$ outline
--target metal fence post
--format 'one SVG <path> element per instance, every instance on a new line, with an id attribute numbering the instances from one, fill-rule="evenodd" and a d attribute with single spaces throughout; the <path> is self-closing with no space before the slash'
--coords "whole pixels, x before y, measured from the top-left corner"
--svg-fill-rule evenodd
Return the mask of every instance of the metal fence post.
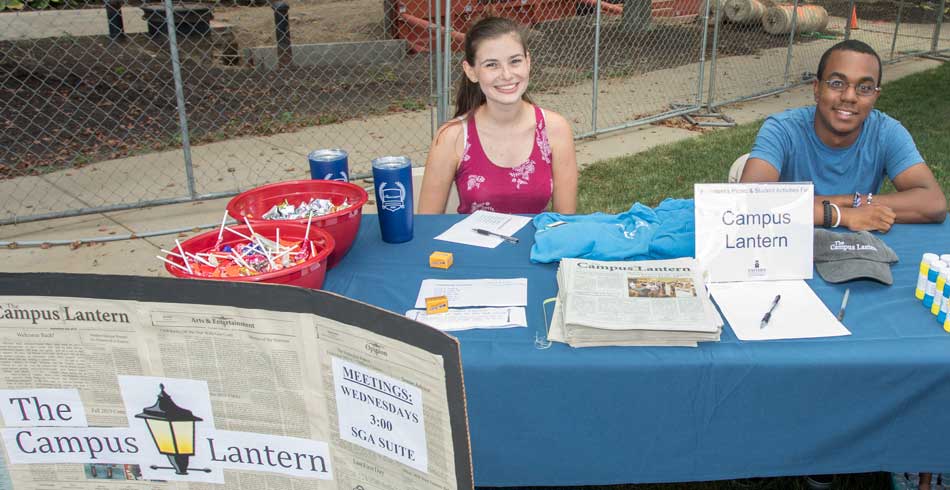
<path id="1" fill-rule="evenodd" d="M 706 105 L 711 112 L 714 107 L 716 84 L 718 49 L 718 40 L 722 9 L 721 6 L 721 0 L 708 0 L 706 14 L 708 23 L 709 6 L 708 2 L 716 1 L 717 5 L 715 17 L 715 21 L 711 51 L 710 70 L 709 85 Z"/>
<path id="2" fill-rule="evenodd" d="M 433 30 L 435 42 L 431 48 L 431 52 L 435 53 L 434 69 L 436 77 L 436 97 L 437 119 L 436 126 L 439 127 L 446 121 L 444 98 L 444 72 L 442 60 L 443 53 L 442 48 L 443 39 L 441 35 L 442 12 L 441 5 L 442 0 L 434 0 L 435 8 L 434 23 L 430 22 L 429 27 Z"/>
<path id="3" fill-rule="evenodd" d="M 427 60 L 428 64 L 429 86 L 430 118 L 430 138 L 434 138 L 436 131 L 439 126 L 439 103 L 440 101 L 435 83 L 437 70 L 434 58 L 435 48 L 434 32 L 430 22 L 427 28 L 428 44 Z M 433 11 L 433 0 L 428 0 L 426 13 L 427 13 L 426 19 L 431 19 Z"/>
<path id="4" fill-rule="evenodd" d="M 789 43 L 784 74 L 783 83 L 785 87 L 789 87 L 789 74 L 791 62 L 793 54 L 794 43 L 797 26 L 797 22 L 799 1 L 795 0 L 793 3 L 793 8 L 791 26 L 789 37 Z"/>
<path id="5" fill-rule="evenodd" d="M 939 52 L 939 43 L 943 17 L 944 11 L 946 7 L 946 0 L 941 0 L 937 12 L 937 18 L 935 26 L 932 40 L 931 53 L 935 55 Z"/>
<path id="6" fill-rule="evenodd" d="M 124 25 L 121 8 L 124 0 L 109 0 L 105 2 L 108 25 L 109 37 L 113 40 L 121 40 L 125 38 Z"/>
<path id="7" fill-rule="evenodd" d="M 904 0 L 899 0 L 894 32 L 890 49 L 890 53 L 889 60 L 893 60 L 898 35 L 901 23 L 903 7 L 904 7 Z"/>
<path id="8" fill-rule="evenodd" d="M 273 4 L 278 63 L 278 66 L 286 67 L 291 65 L 293 61 L 292 48 L 290 33 L 289 16 L 289 5 L 281 0 Z"/>
<path id="9" fill-rule="evenodd" d="M 451 96 L 450 96 L 452 84 L 451 68 L 452 52 L 452 39 L 451 35 L 452 25 L 452 5 L 451 0 L 446 0 L 445 13 L 444 57 L 443 59 L 444 79 L 443 109 L 445 121 L 451 118 L 449 108 Z"/>
<path id="10" fill-rule="evenodd" d="M 596 4 L 595 25 L 595 32 L 593 62 L 592 85 L 592 129 L 592 133 L 597 133 L 598 104 L 599 80 L 599 56 L 600 40 L 601 18 L 601 0 L 597 0 Z"/>
<path id="11" fill-rule="evenodd" d="M 703 32 L 700 47 L 700 57 L 696 99 L 695 106 L 701 109 L 704 105 L 702 97 L 705 78 L 705 66 L 706 46 L 709 39 L 708 34 L 708 24 L 711 2 L 717 2 L 712 49 L 712 56 L 710 70 L 710 84 L 708 94 L 708 99 L 705 105 L 708 110 L 698 113 L 685 113 L 680 116 L 693 125 L 704 127 L 732 127 L 737 124 L 731 117 L 719 112 L 713 107 L 715 88 L 717 49 L 718 51 L 718 32 L 722 9 L 722 0 L 706 0 L 705 9 L 702 16 L 703 26 Z M 723 122 L 707 121 L 699 121 L 697 117 L 710 118 L 718 118 Z M 689 104 L 684 104 L 680 107 L 689 108 Z M 672 107 L 676 109 L 678 105 L 673 103 Z"/>
<path id="12" fill-rule="evenodd" d="M 700 45 L 700 51 L 699 70 L 697 86 L 696 102 L 695 103 L 697 107 L 702 107 L 702 95 L 705 73 L 706 44 L 708 40 L 708 26 L 710 3 L 713 1 L 720 1 L 718 0 L 706 0 L 705 10 L 702 17 L 703 27 L 702 39 Z"/>
<path id="13" fill-rule="evenodd" d="M 178 53 L 177 35 L 172 0 L 164 0 L 166 23 L 175 89 L 181 136 L 188 192 L 192 199 L 196 198 L 195 182 L 190 144 L 188 124 L 183 88 L 180 63 Z"/>

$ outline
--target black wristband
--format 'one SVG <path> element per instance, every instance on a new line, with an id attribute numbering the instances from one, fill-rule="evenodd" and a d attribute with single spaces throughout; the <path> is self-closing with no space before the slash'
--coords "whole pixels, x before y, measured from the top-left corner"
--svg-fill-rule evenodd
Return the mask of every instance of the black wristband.
<path id="1" fill-rule="evenodd" d="M 829 200 L 822 201 L 823 209 L 823 228 L 830 228 L 832 219 L 831 212 L 831 206 Z"/>

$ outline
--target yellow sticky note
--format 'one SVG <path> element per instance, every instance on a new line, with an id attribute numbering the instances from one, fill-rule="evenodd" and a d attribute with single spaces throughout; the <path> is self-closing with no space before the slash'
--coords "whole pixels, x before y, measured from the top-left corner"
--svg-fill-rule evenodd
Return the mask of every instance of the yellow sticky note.
<path id="1" fill-rule="evenodd" d="M 447 269 L 451 267 L 453 263 L 453 254 L 448 252 L 442 252 L 436 251 L 431 254 L 429 258 L 429 263 L 430 267 L 434 268 L 438 268 Z"/>
<path id="2" fill-rule="evenodd" d="M 426 307 L 426 314 L 434 314 L 443 313 L 448 311 L 448 300 L 446 296 L 436 296 L 434 297 L 429 297 L 425 299 Z"/>

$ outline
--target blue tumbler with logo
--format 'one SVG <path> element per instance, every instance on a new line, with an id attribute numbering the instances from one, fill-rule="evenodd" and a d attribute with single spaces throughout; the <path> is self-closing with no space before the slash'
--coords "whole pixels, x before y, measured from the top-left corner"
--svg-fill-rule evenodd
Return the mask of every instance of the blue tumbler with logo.
<path id="1" fill-rule="evenodd" d="M 390 243 L 401 243 L 413 239 L 413 226 L 412 173 L 411 162 L 408 157 L 400 156 L 385 156 L 372 160 L 372 168 L 379 222 L 383 241 Z"/>
<path id="2" fill-rule="evenodd" d="M 320 149 L 312 152 L 308 155 L 308 159 L 310 167 L 311 178 L 319 180 L 332 180 L 348 182 L 348 154 L 345 150 L 339 149 Z"/>

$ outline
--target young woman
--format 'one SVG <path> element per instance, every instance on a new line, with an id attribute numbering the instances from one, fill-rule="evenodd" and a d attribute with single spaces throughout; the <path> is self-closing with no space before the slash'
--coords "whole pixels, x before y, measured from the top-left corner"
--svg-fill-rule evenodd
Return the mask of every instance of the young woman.
<path id="1" fill-rule="evenodd" d="M 508 19 L 489 17 L 478 21 L 467 33 L 465 42 L 464 75 L 458 88 L 455 117 L 440 128 L 430 148 L 418 204 L 418 214 L 444 214 L 452 184 L 456 185 L 459 197 L 458 213 L 471 213 L 479 209 L 507 213 L 533 214 L 545 211 L 552 200 L 554 212 L 569 214 L 576 213 L 577 168 L 572 130 L 566 120 L 558 114 L 536 106 L 524 95 L 529 82 L 530 58 L 519 24 Z"/>

